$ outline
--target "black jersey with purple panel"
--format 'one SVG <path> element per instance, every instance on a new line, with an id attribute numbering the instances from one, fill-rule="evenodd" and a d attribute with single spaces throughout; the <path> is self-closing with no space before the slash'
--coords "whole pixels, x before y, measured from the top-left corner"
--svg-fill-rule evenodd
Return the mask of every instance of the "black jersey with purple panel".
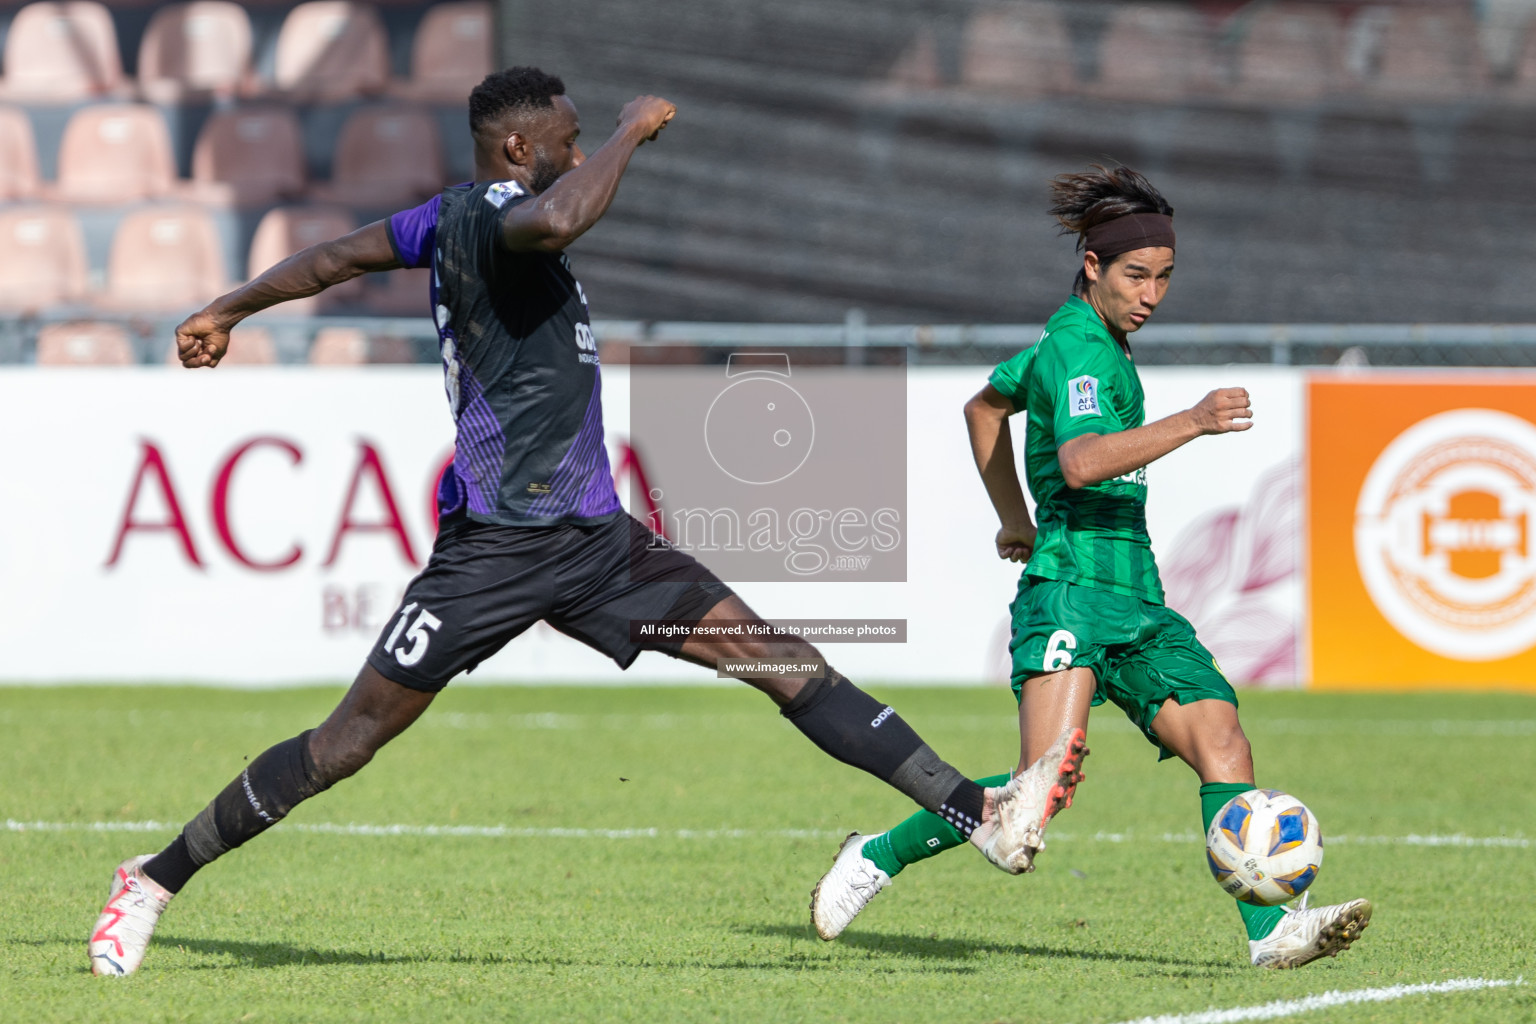
<path id="1" fill-rule="evenodd" d="M 604 444 L 599 360 L 583 292 L 563 254 L 506 251 L 501 242 L 501 220 L 509 208 L 533 198 L 518 183 L 507 181 L 452 186 L 422 205 L 394 215 L 387 221 L 390 241 L 404 267 L 432 267 L 431 302 L 439 335 L 448 399 L 457 429 L 454 461 L 438 490 L 439 514 L 507 525 L 541 525 L 609 519 L 621 512 Z"/>

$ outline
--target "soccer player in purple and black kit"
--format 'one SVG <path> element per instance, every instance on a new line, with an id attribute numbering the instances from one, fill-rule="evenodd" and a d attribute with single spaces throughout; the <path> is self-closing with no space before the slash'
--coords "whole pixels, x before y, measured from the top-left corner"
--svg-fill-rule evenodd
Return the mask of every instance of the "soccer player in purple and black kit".
<path id="1" fill-rule="evenodd" d="M 671 102 L 645 95 L 624 106 L 615 134 L 587 158 L 577 146 L 578 118 L 560 80 L 533 68 L 514 68 L 488 76 L 468 99 L 477 181 L 452 187 L 416 208 L 300 252 L 188 318 L 176 331 L 180 360 L 189 368 L 218 366 L 235 323 L 256 312 L 370 272 L 431 266 L 431 301 L 457 433 L 454 460 L 439 489 L 440 528 L 430 561 L 412 582 L 346 696 L 324 722 L 259 754 L 164 850 L 119 864 L 88 948 L 94 974 L 127 975 L 139 967 L 160 914 L 197 870 L 280 821 L 294 806 L 353 774 L 422 714 L 440 689 L 540 620 L 628 666 L 646 648 L 712 668 L 727 659 L 790 659 L 823 663 L 814 648 L 797 637 L 727 639 L 684 633 L 679 639 L 637 643 L 630 634 L 632 620 L 674 620 L 695 627 L 723 620 L 761 622 L 739 597 L 693 558 L 661 542 L 619 506 L 605 451 L 600 402 L 600 366 L 582 290 L 562 252 L 606 212 L 634 150 L 657 136 L 676 113 Z M 1049 818 L 1066 803 L 1081 774 L 1082 740 L 1071 735 L 1003 788 L 983 789 L 938 757 L 900 717 L 830 668 L 813 677 L 751 679 L 811 741 L 832 757 L 873 774 L 959 828 L 994 864 L 1015 874 L 1027 868 Z"/>

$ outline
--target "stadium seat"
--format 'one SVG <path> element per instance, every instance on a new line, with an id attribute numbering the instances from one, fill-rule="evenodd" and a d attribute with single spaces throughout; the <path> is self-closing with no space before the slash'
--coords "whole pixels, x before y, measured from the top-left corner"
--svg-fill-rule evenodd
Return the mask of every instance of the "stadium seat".
<path id="1" fill-rule="evenodd" d="M 4 52 L 4 94 L 9 98 L 31 102 L 67 102 L 119 94 L 124 86 L 116 30 L 108 7 L 93 0 L 65 0 L 61 2 L 40 2 L 27 5 L 17 12 L 6 34 Z"/>
<path id="2" fill-rule="evenodd" d="M 1043 3 L 1020 3 L 1001 9 L 984 10 L 970 19 L 966 25 L 961 60 L 961 82 L 967 87 L 1024 98 L 1071 92 L 1075 86 L 1075 75 L 1071 60 L 1072 46 L 1061 12 L 1055 5 Z"/>
<path id="3" fill-rule="evenodd" d="M 86 298 L 88 269 L 84 237 L 78 221 L 66 207 L 49 205 L 22 205 L 0 209 L 0 309 L 35 313 L 51 306 L 81 302 Z"/>
<path id="4" fill-rule="evenodd" d="M 278 361 L 276 347 L 271 333 L 267 328 L 258 326 L 240 326 L 231 331 L 230 345 L 219 365 L 220 369 L 233 366 L 262 366 L 275 365 Z M 177 344 L 173 339 L 168 348 L 166 362 L 179 366 L 181 361 Z"/>
<path id="5" fill-rule="evenodd" d="M 377 10 L 372 5 L 344 0 L 310 0 L 293 8 L 283 21 L 275 48 L 274 88 L 298 100 L 333 102 L 381 93 L 389 84 L 390 62 L 386 31 Z"/>
<path id="6" fill-rule="evenodd" d="M 125 216 L 113 238 L 108 268 L 108 287 L 103 306 L 122 309 L 192 312 L 220 294 L 228 286 L 217 228 L 210 213 L 200 206 L 178 203 L 145 208 Z"/>
<path id="7" fill-rule="evenodd" d="M 192 165 L 193 193 L 199 200 L 247 206 L 264 205 L 301 196 L 306 188 L 306 178 L 302 130 L 295 112 L 286 105 L 229 109 L 216 112 L 203 124 L 194 149 Z"/>
<path id="8" fill-rule="evenodd" d="M 133 365 L 136 361 L 134 349 L 127 329 L 120 324 L 100 322 L 71 322 L 47 325 L 40 330 L 37 341 L 36 364 L 44 366 L 82 366 L 99 365 L 122 366 Z"/>
<path id="9" fill-rule="evenodd" d="M 1522 43 L 1518 49 L 1513 70 L 1512 90 L 1517 96 L 1527 99 L 1536 95 L 1536 22 L 1526 32 Z"/>
<path id="10" fill-rule="evenodd" d="M 344 235 L 357 227 L 355 217 L 344 208 L 332 206 L 289 206 L 275 208 L 267 213 L 258 224 L 249 251 L 246 276 L 254 277 L 289 256 L 309 246 Z M 364 290 L 364 280 L 359 278 L 334 286 L 318 295 L 283 303 L 282 310 L 286 313 L 313 315 L 333 306 L 361 303 Z"/>
<path id="11" fill-rule="evenodd" d="M 314 195 L 317 199 L 344 203 L 355 208 L 403 206 L 423 200 L 439 192 L 445 183 L 440 136 L 435 117 L 426 111 L 408 106 L 385 104 L 356 111 L 343 123 L 334 152 L 331 183 L 315 187 Z"/>
<path id="12" fill-rule="evenodd" d="M 1531 0 L 1481 0 L 1476 6 L 1478 13 L 1478 38 L 1491 75 L 1496 80 L 1508 82 L 1518 77 L 1520 63 L 1536 39 L 1536 3 Z"/>
<path id="13" fill-rule="evenodd" d="M 56 195 L 63 200 L 80 203 L 124 203 L 168 195 L 176 185 L 176 172 L 168 128 L 159 110 L 147 104 L 124 103 L 89 106 L 75 112 L 67 123 L 59 150 Z"/>
<path id="14" fill-rule="evenodd" d="M 477 84 L 495 69 L 493 53 L 494 29 L 492 5 L 478 0 L 433 4 L 425 13 L 413 37 L 411 79 L 398 90 L 400 94 L 425 101 L 462 103 Z"/>
<path id="15" fill-rule="evenodd" d="M 0 106 L 0 202 L 31 198 L 37 194 L 40 178 L 34 134 L 31 123 L 25 112 L 16 107 Z"/>
<path id="16" fill-rule="evenodd" d="M 1407 99 L 1433 99 L 1475 94 L 1486 87 L 1489 77 L 1486 59 L 1478 43 L 1476 19 L 1470 10 L 1446 7 L 1417 8 L 1403 7 L 1385 11 L 1378 72 L 1369 83 L 1372 91 L 1385 96 Z"/>
<path id="17" fill-rule="evenodd" d="M 1100 43 L 1097 86 L 1095 91 L 1109 98 L 1149 102 L 1164 102 L 1211 94 L 1217 89 L 1216 62 L 1202 14 L 1190 5 L 1165 3 L 1116 6 Z"/>
<path id="18" fill-rule="evenodd" d="M 1344 28 L 1337 14 L 1329 8 L 1307 3 L 1285 2 L 1255 7 L 1238 46 L 1237 57 L 1238 92 L 1258 100 L 1305 101 L 1324 96 L 1340 87 L 1343 65 Z"/>
<path id="19" fill-rule="evenodd" d="M 137 68 L 140 91 L 144 97 L 160 103 L 179 103 L 193 98 L 228 97 L 251 87 L 252 28 L 244 7 L 227 0 L 196 0 L 166 5 L 155 12 L 141 40 Z"/>
<path id="20" fill-rule="evenodd" d="M 312 366 L 357 366 L 371 364 L 408 364 L 416 362 L 414 348 L 407 339 L 390 336 L 371 336 L 361 328 L 343 327 L 325 327 L 317 332 L 310 348 L 309 361 Z"/>
<path id="21" fill-rule="evenodd" d="M 361 328 L 337 327 L 327 327 L 319 330 L 312 341 L 309 353 L 309 364 L 320 366 L 358 366 L 368 363 L 368 337 Z"/>

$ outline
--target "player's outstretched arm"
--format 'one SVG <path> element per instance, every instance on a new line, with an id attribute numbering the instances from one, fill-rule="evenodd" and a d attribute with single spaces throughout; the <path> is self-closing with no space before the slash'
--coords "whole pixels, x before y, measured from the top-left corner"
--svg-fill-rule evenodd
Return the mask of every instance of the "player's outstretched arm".
<path id="1" fill-rule="evenodd" d="M 1068 488 L 1076 489 L 1109 480 L 1141 468 L 1200 436 L 1245 430 L 1252 427 L 1250 397 L 1244 388 L 1223 388 L 1211 392 L 1195 407 L 1140 427 L 1106 434 L 1086 434 L 1073 438 L 1060 446 L 1057 457 Z"/>
<path id="2" fill-rule="evenodd" d="M 187 368 L 216 367 L 228 349 L 230 330 L 244 318 L 284 301 L 310 296 L 367 272 L 393 270 L 401 266 L 390 243 L 385 221 L 376 221 L 343 237 L 311 246 L 277 264 L 249 282 L 219 298 L 185 320 L 176 330 L 177 355 Z"/>
<path id="3" fill-rule="evenodd" d="M 502 223 L 502 241 L 507 250 L 557 252 L 563 250 L 594 225 L 609 208 L 631 156 L 645 141 L 654 140 L 676 113 L 675 104 L 654 96 L 640 96 L 622 108 L 615 133 L 601 146 L 534 199 L 509 209 Z"/>
<path id="4" fill-rule="evenodd" d="M 974 459 L 988 495 L 1002 523 L 995 540 L 999 558 L 1015 562 L 1028 561 L 1033 549 L 1037 529 L 1028 511 L 1014 461 L 1009 418 L 1017 411 L 1008 398 L 989 384 L 965 403 L 964 411 Z"/>

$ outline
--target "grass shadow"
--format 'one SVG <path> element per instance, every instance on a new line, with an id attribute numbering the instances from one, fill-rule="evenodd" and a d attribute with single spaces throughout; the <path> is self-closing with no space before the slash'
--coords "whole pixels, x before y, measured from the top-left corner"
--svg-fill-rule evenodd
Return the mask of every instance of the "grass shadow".
<path id="1" fill-rule="evenodd" d="M 796 953 L 752 959 L 739 957 L 717 960 L 687 958 L 643 957 L 632 961 L 620 958 L 571 956 L 551 953 L 505 953 L 490 951 L 393 954 L 386 952 L 336 948 L 330 949 L 272 941 L 264 942 L 184 937 L 168 934 L 157 935 L 149 954 L 152 959 L 156 950 L 179 949 L 209 958 L 204 962 L 182 966 L 179 970 L 206 971 L 338 966 L 362 967 L 441 964 L 514 967 L 624 970 L 705 970 L 713 972 L 790 971 L 798 973 L 843 969 L 847 966 L 826 958 L 810 957 Z M 82 946 L 78 939 L 31 939 L 21 943 L 34 946 Z M 950 974 L 974 974 L 974 968 L 960 964 L 927 968 Z M 82 962 L 78 972 L 89 973 L 89 966 Z"/>
<path id="2" fill-rule="evenodd" d="M 980 954 L 1023 955 L 1120 963 L 1139 963 L 1188 970 L 1229 972 L 1234 964 L 1224 960 L 1195 960 L 1151 953 L 1131 952 L 1109 952 L 1039 944 L 1007 943 L 896 933 L 864 932 L 845 933 L 836 940 L 838 944 L 868 951 L 929 959 L 964 959 Z M 755 934 L 778 937 L 819 939 L 809 925 L 760 925 L 742 930 Z"/>

